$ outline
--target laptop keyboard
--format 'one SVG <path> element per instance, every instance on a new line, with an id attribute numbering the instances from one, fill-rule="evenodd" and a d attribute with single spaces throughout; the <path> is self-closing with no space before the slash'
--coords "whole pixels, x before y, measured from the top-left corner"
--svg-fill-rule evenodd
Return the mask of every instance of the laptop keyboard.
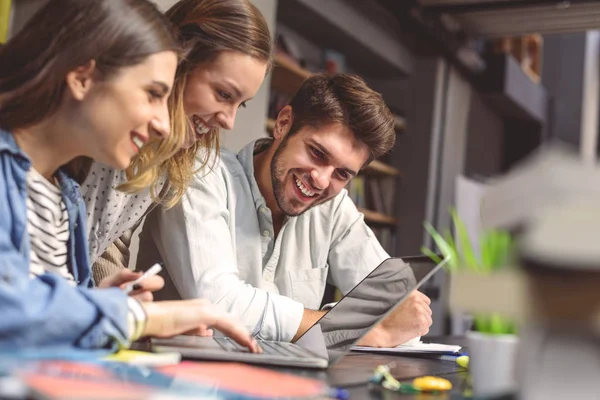
<path id="1" fill-rule="evenodd" d="M 315 357 L 297 346 L 287 342 L 258 341 L 259 345 L 263 350 L 264 354 L 288 357 L 300 357 L 305 358 L 309 357 L 311 358 Z M 250 352 L 247 348 L 240 345 L 236 342 L 226 337 L 215 337 L 214 340 L 224 349 L 231 352 Z"/>

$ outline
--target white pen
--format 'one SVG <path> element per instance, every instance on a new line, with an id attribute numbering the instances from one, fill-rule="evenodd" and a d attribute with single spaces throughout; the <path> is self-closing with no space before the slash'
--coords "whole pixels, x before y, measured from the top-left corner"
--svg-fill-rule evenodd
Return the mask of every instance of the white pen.
<path id="1" fill-rule="evenodd" d="M 138 284 L 145 279 L 149 277 L 153 276 L 157 274 L 162 270 L 162 267 L 158 262 L 151 267 L 141 276 L 135 280 L 130 283 L 123 289 L 126 294 L 128 294 L 132 291 L 134 286 Z"/>

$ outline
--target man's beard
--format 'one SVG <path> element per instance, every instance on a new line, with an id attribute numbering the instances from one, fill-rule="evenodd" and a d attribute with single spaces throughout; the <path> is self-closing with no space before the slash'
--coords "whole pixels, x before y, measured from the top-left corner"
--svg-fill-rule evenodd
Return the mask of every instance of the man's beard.
<path id="1" fill-rule="evenodd" d="M 288 200 L 285 197 L 285 185 L 286 171 L 279 159 L 287 144 L 288 138 L 287 135 L 275 152 L 271 161 L 271 179 L 274 196 L 278 207 L 289 217 L 299 216 L 313 207 L 322 203 L 323 201 L 319 202 L 315 202 L 307 206 L 303 203 L 293 198 Z M 296 210 L 300 207 L 300 211 Z"/>

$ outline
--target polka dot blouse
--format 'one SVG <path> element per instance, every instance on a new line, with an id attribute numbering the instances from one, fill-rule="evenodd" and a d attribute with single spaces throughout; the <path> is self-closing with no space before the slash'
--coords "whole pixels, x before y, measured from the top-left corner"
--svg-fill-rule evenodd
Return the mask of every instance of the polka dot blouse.
<path id="1" fill-rule="evenodd" d="M 153 203 L 148 189 L 133 195 L 122 192 L 116 189 L 121 184 L 127 180 L 124 171 L 118 171 L 98 162 L 94 162 L 86 179 L 81 186 L 81 190 L 87 209 L 87 221 L 90 249 L 90 259 L 93 264 L 103 253 L 107 247 L 124 233 L 136 225 L 150 208 Z M 164 184 L 164 178 L 159 183 L 159 191 Z"/>

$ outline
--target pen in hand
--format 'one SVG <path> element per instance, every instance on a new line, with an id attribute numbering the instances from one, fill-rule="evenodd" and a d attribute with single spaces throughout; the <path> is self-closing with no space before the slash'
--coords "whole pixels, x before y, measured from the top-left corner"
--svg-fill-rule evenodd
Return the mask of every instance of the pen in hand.
<path id="1" fill-rule="evenodd" d="M 140 282 L 149 277 L 153 276 L 157 274 L 162 270 L 162 267 L 158 262 L 151 267 L 141 276 L 135 280 L 129 283 L 123 290 L 126 294 L 128 294 L 133 291 L 135 285 L 139 284 Z"/>

